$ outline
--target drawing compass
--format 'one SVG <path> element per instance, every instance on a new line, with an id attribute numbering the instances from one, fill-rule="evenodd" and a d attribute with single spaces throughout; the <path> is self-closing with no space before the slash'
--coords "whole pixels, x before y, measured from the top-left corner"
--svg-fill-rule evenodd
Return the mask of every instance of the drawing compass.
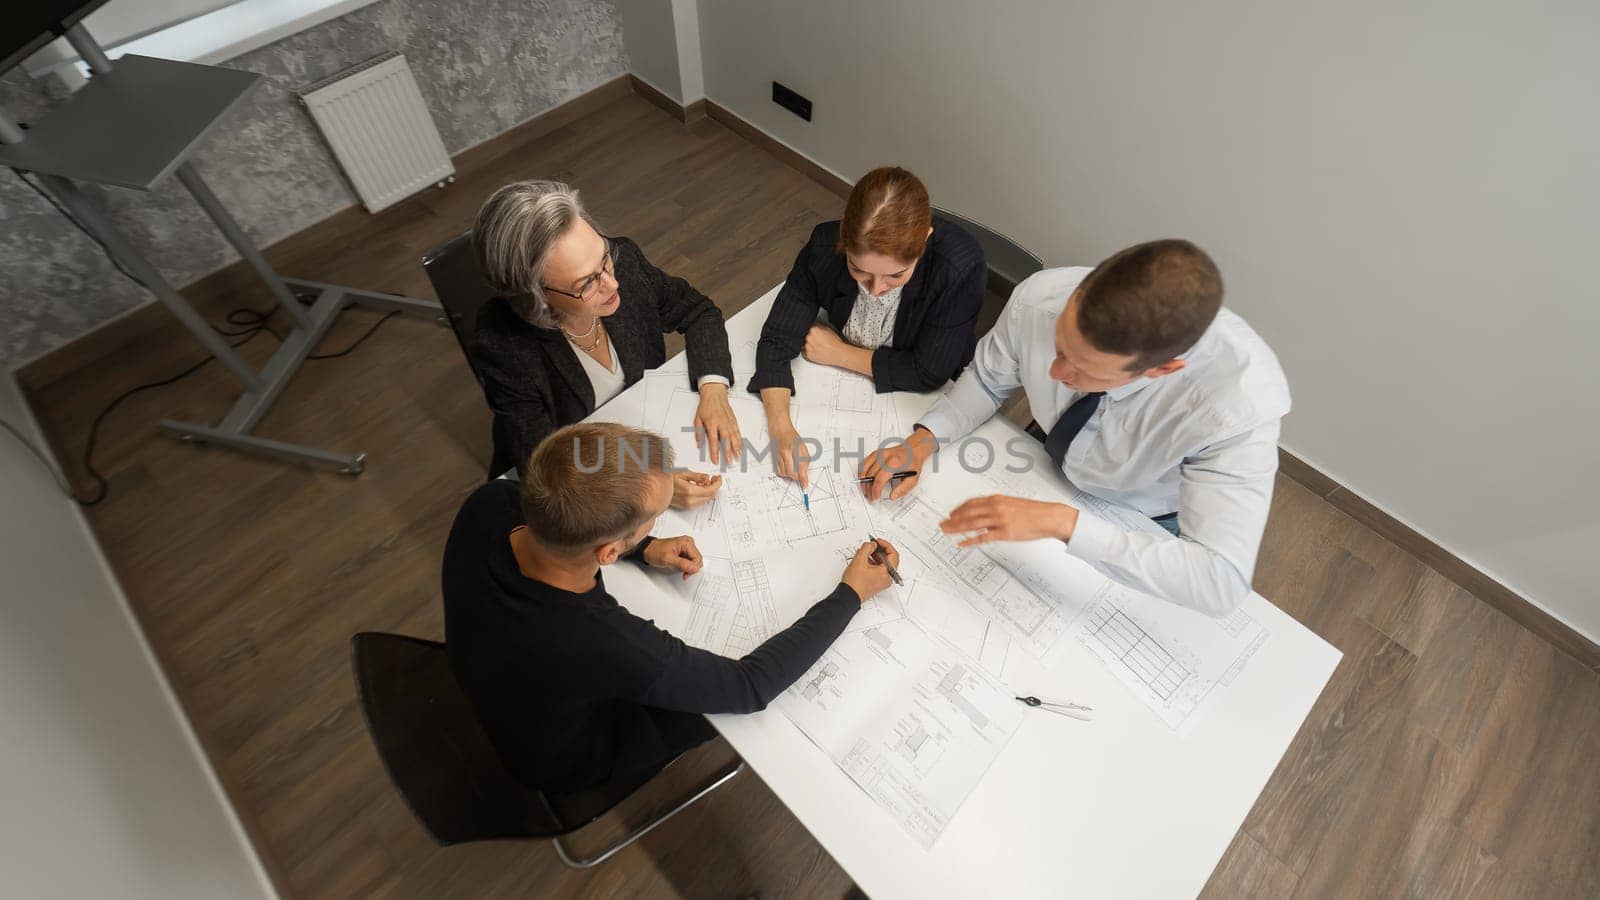
<path id="1" fill-rule="evenodd" d="M 1064 716 L 1084 721 L 1092 721 L 1092 707 L 1077 704 L 1046 701 L 1033 696 L 1018 696 L 1014 698 L 1030 707 L 1039 708 Z"/>

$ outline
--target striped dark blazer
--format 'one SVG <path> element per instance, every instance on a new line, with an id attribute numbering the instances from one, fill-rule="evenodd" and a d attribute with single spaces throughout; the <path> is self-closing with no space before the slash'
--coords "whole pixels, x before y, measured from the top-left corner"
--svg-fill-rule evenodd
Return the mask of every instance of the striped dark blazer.
<path id="1" fill-rule="evenodd" d="M 986 260 L 979 243 L 957 225 L 936 217 L 926 248 L 911 279 L 905 285 L 895 319 L 892 346 L 877 349 L 872 355 L 872 378 L 877 391 L 930 391 L 956 376 L 973 357 L 976 341 L 974 330 L 987 282 Z M 840 223 L 834 220 L 817 226 L 799 255 L 766 320 L 757 349 L 756 371 L 748 387 L 752 393 L 771 387 L 794 388 L 790 362 L 802 352 L 806 334 L 821 308 L 827 310 L 830 321 L 840 328 L 848 319 L 858 294 L 858 283 L 849 275 L 845 257 L 837 248 Z"/>

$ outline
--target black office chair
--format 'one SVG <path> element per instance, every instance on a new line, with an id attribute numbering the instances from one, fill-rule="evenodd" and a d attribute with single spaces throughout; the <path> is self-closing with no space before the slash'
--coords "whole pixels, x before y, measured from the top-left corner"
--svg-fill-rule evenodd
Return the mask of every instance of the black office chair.
<path id="1" fill-rule="evenodd" d="M 432 249 L 423 257 L 422 265 L 446 314 L 451 328 L 474 376 L 482 389 L 484 380 L 469 350 L 479 310 L 493 295 L 480 273 L 471 248 L 472 234 L 469 230 Z M 488 478 L 493 479 L 515 467 L 516 463 L 507 452 L 510 442 L 504 431 L 505 419 L 496 413 L 493 422 L 493 458 L 489 461 Z"/>
<path id="2" fill-rule="evenodd" d="M 597 820 L 660 772 L 660 768 L 577 793 L 558 794 L 530 789 L 509 775 L 477 721 L 450 668 L 444 644 L 401 635 L 367 632 L 352 637 L 352 660 L 366 726 L 393 784 L 429 836 L 440 846 L 495 839 L 551 839 L 562 863 L 581 870 L 596 866 L 737 775 L 745 767 L 742 762 L 720 773 L 712 782 L 669 811 L 662 813 L 595 855 L 575 861 L 559 839 Z"/>
<path id="3" fill-rule="evenodd" d="M 477 369 L 468 352 L 479 308 L 491 298 L 492 294 L 479 271 L 471 249 L 472 232 L 468 231 L 430 250 L 422 259 L 422 265 L 449 319 L 449 323 L 467 360 L 476 375 Z"/>
<path id="4" fill-rule="evenodd" d="M 987 226 L 945 209 L 934 207 L 934 215 L 949 220 L 960 226 L 973 236 L 984 251 L 991 274 L 1012 287 L 1043 268 L 1043 260 L 1024 248 L 1014 240 Z"/>

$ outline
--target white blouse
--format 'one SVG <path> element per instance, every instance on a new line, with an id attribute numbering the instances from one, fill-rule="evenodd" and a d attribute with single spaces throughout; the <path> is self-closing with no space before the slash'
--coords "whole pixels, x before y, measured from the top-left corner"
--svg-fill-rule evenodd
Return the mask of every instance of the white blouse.
<path id="1" fill-rule="evenodd" d="M 595 399 L 595 407 L 598 408 L 616 396 L 624 388 L 624 378 L 619 359 L 608 332 L 605 337 L 610 355 L 611 365 L 609 369 L 603 366 L 588 353 L 574 345 L 573 349 L 591 383 Z"/>

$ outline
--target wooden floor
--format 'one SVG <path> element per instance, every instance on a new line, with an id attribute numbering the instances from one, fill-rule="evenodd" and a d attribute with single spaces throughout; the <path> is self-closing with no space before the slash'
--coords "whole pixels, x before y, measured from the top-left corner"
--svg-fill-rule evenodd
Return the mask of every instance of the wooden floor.
<path id="1" fill-rule="evenodd" d="M 349 357 L 310 363 L 263 429 L 270 436 L 370 454 L 359 480 L 178 444 L 154 427 L 159 417 L 218 419 L 236 388 L 219 366 L 131 401 L 106 424 L 97 456 L 112 478 L 112 495 L 90 517 L 203 743 L 287 896 L 318 897 L 842 897 L 851 887 L 847 877 L 754 775 L 747 774 L 593 873 L 566 871 L 543 842 L 433 848 L 388 784 L 360 723 L 346 653 L 350 634 L 369 629 L 441 637 L 438 567 L 444 538 L 459 501 L 483 478 L 489 419 L 450 333 L 423 321 L 394 319 Z M 1343 650 L 1345 659 L 1212 878 L 1208 897 L 1597 897 L 1600 884 L 1600 678 L 1282 475 L 1255 582 L 1260 592 Z M 576 182 L 604 227 L 637 239 L 654 262 L 689 279 L 731 312 L 781 279 L 812 224 L 840 213 L 840 199 L 709 120 L 686 127 L 630 95 L 535 140 L 507 139 L 472 155 L 453 186 L 376 215 L 342 214 L 274 248 L 270 255 L 286 274 L 431 297 L 417 261 L 426 248 L 466 228 L 480 199 L 504 181 L 542 175 Z M 35 375 L 30 395 L 61 453 L 76 457 L 93 414 L 125 387 L 173 373 L 204 354 L 174 325 L 160 317 L 141 340 Z M 232 273 L 207 283 L 214 321 L 227 306 L 268 304 Z M 698 753 L 677 790 L 730 757 L 721 742 Z M 357 311 L 323 346 L 339 348 L 376 318 Z M 274 342 L 261 337 L 245 349 L 258 362 Z"/>

